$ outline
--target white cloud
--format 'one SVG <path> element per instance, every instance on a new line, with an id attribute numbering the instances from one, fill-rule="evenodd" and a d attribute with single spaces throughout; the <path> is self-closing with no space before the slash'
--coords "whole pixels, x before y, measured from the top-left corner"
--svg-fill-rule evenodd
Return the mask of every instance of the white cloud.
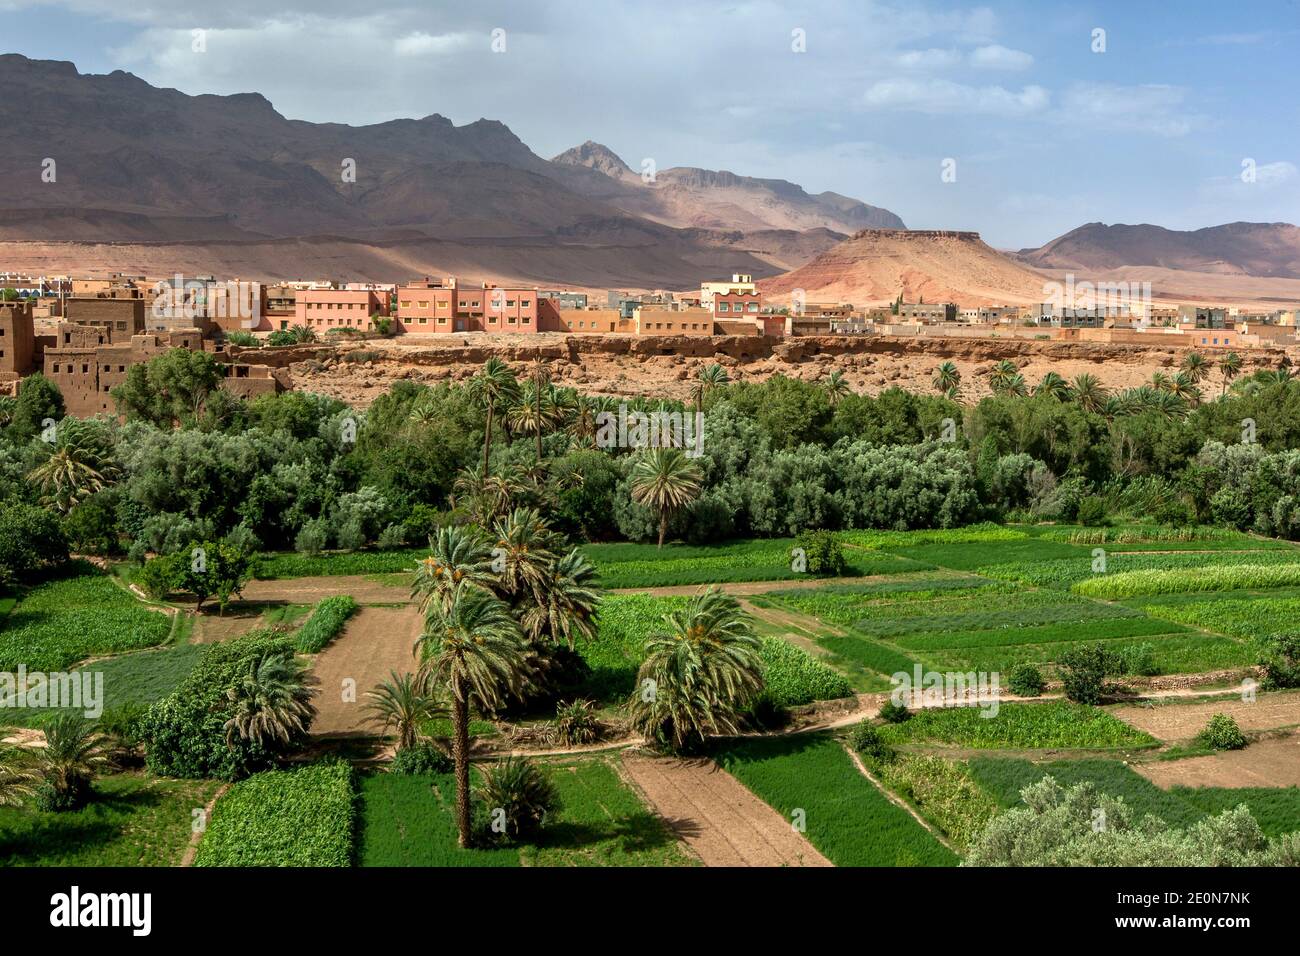
<path id="1" fill-rule="evenodd" d="M 455 34 L 433 35 L 423 32 L 415 32 L 397 39 L 394 48 L 398 56 L 415 56 L 450 53 L 468 46 L 470 38 L 464 34 Z"/>
<path id="2" fill-rule="evenodd" d="M 875 83 L 864 94 L 863 102 L 870 108 L 911 110 L 931 114 L 968 114 L 972 113 L 1015 116 L 1037 113 L 1047 108 L 1051 99 L 1048 91 L 1037 85 L 1024 86 L 1019 92 L 996 86 L 975 87 L 941 79 L 920 80 L 893 79 Z"/>
<path id="3" fill-rule="evenodd" d="M 970 59 L 972 65 L 983 69 L 1006 70 L 1014 71 L 1027 69 L 1034 63 L 1034 57 L 1027 52 L 1011 49 L 1001 45 L 994 44 L 979 47 L 971 52 Z"/>
<path id="4" fill-rule="evenodd" d="M 1182 88 L 1163 84 L 1126 86 L 1110 84 L 1076 84 L 1068 89 L 1062 99 L 1060 119 L 1082 131 L 1142 132 L 1171 137 L 1183 136 L 1208 123 L 1205 117 L 1186 111 L 1184 105 L 1186 94 Z"/>
<path id="5" fill-rule="evenodd" d="M 960 53 L 954 50 L 932 48 L 924 50 L 913 50 L 901 52 L 894 57 L 894 64 L 900 68 L 911 70 L 936 70 L 954 67 L 962 64 L 962 57 Z"/>

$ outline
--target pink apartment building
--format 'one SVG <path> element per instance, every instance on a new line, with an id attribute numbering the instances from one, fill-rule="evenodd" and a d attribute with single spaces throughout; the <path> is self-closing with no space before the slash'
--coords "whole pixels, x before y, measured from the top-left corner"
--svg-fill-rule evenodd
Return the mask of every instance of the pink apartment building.
<path id="1" fill-rule="evenodd" d="M 295 304 L 295 323 L 323 332 L 333 328 L 349 328 L 364 330 L 370 328 L 371 315 L 390 315 L 388 294 L 373 290 L 320 289 L 298 291 Z"/>
<path id="2" fill-rule="evenodd" d="M 550 300 L 539 297 L 537 289 L 461 284 L 454 278 L 438 280 L 428 278 L 401 285 L 397 290 L 398 330 L 409 333 L 436 333 L 497 332 L 528 333 L 565 330 L 558 311 Z"/>

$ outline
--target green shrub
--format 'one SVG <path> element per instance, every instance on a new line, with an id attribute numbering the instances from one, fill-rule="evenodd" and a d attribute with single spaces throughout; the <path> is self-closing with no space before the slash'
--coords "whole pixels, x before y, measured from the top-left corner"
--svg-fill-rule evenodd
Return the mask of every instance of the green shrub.
<path id="1" fill-rule="evenodd" d="M 347 763 L 336 761 L 307 766 L 299 769 L 260 773 L 234 785 L 217 802 L 195 859 L 195 866 L 246 866 L 347 867 L 353 863 L 355 817 L 355 798 L 353 772 Z"/>
<path id="2" fill-rule="evenodd" d="M 589 744 L 598 740 L 603 735 L 605 727 L 599 717 L 595 703 L 591 700 L 577 699 L 567 703 L 557 704 L 556 717 L 548 729 L 548 736 L 551 741 L 562 746 L 569 746 Z"/>
<path id="3" fill-rule="evenodd" d="M 442 774 L 451 772 L 453 765 L 451 758 L 441 749 L 430 741 L 421 741 L 413 746 L 399 749 L 388 767 L 391 773 L 403 775 Z"/>
<path id="4" fill-rule="evenodd" d="M 1014 666 L 1010 673 L 1008 681 L 1008 689 L 1014 695 L 1024 697 L 1036 697 L 1042 694 L 1045 684 L 1044 678 L 1038 667 L 1033 664 L 1023 662 Z"/>
<path id="5" fill-rule="evenodd" d="M 1156 649 L 1154 644 L 1150 642 L 1140 642 L 1140 643 L 1123 645 L 1114 651 L 1114 664 L 1116 672 L 1127 675 L 1150 676 L 1160 673 L 1155 658 Z"/>
<path id="6" fill-rule="evenodd" d="M 783 707 L 802 705 L 817 701 L 837 699 L 852 696 L 853 689 L 846 678 L 802 649 L 780 638 L 770 636 L 762 639 L 760 648 L 766 693 L 776 705 Z"/>
<path id="7" fill-rule="evenodd" d="M 895 755 L 895 749 L 884 740 L 878 728 L 868 719 L 864 719 L 853 728 L 850 737 L 850 743 L 854 750 L 876 761 L 885 762 L 893 759 Z"/>
<path id="8" fill-rule="evenodd" d="M 324 599 L 317 604 L 312 614 L 296 633 L 296 648 L 299 653 L 312 654 L 320 652 L 337 636 L 350 616 L 357 611 L 358 605 L 352 597 L 347 595 L 336 595 Z"/>
<path id="9" fill-rule="evenodd" d="M 1215 714 L 1196 738 L 1198 743 L 1216 750 L 1232 750 L 1244 748 L 1249 743 L 1234 718 L 1225 714 Z"/>
<path id="10" fill-rule="evenodd" d="M 1112 656 L 1100 642 L 1071 647 L 1057 663 L 1058 673 L 1062 680 L 1066 696 L 1072 701 L 1084 704 L 1096 704 L 1101 700 L 1105 677 L 1114 670 Z"/>
<path id="11" fill-rule="evenodd" d="M 845 574 L 848 564 L 839 537 L 831 531 L 804 531 L 797 537 L 795 546 L 804 551 L 807 573 L 815 576 L 836 577 Z"/>
<path id="12" fill-rule="evenodd" d="M 1104 498 L 1100 496 L 1089 496 L 1080 501 L 1076 518 L 1079 524 L 1085 527 L 1097 527 L 1106 523 L 1106 503 Z"/>
<path id="13" fill-rule="evenodd" d="M 481 838 L 490 843 L 513 843 L 531 837 L 539 831 L 547 814 L 559 808 L 558 796 L 548 778 L 535 764 L 523 757 L 508 757 L 493 765 L 480 766 L 482 782 L 476 789 L 476 794 L 486 815 L 479 828 Z"/>
<path id="14" fill-rule="evenodd" d="M 878 716 L 887 723 L 891 723 L 895 724 L 905 722 L 913 715 L 905 704 L 894 702 L 892 699 L 885 702 L 879 712 Z"/>
<path id="15" fill-rule="evenodd" d="M 1292 633 L 1281 633 L 1267 636 L 1259 640 L 1260 654 L 1258 662 L 1263 670 L 1263 686 L 1268 689 L 1275 689 L 1300 687 L 1300 634 Z"/>
<path id="16" fill-rule="evenodd" d="M 146 743 L 147 767 L 156 774 L 173 777 L 234 779 L 271 766 L 280 754 L 298 748 L 304 741 L 293 739 L 277 752 L 254 741 L 237 736 L 227 745 L 225 723 L 234 714 L 233 706 L 226 694 L 255 662 L 271 656 L 293 660 L 293 646 L 291 640 L 255 632 L 208 648 L 176 690 L 151 706 L 141 723 L 140 733 Z"/>

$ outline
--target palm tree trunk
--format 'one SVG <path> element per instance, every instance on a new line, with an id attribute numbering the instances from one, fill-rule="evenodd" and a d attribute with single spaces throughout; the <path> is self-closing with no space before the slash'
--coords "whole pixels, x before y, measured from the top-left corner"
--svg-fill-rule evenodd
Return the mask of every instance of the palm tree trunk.
<path id="1" fill-rule="evenodd" d="M 482 473 L 484 478 L 487 477 L 489 464 L 489 454 L 492 437 L 492 433 L 494 406 L 489 402 L 487 409 L 487 413 Z"/>
<path id="2" fill-rule="evenodd" d="M 665 539 L 668 526 L 669 515 L 667 509 L 661 510 L 659 528 L 658 547 L 661 551 Z"/>
<path id="3" fill-rule="evenodd" d="M 457 824 L 459 836 L 459 845 L 463 848 L 469 848 L 471 840 L 471 827 L 469 777 L 469 763 L 468 702 L 457 678 L 453 678 L 452 688 L 453 756 L 455 767 Z"/>
<path id="4" fill-rule="evenodd" d="M 534 410 L 535 414 L 536 438 L 536 461 L 540 465 L 542 457 L 542 423 L 540 411 L 541 403 L 540 389 L 541 385 L 539 377 L 535 391 L 535 403 Z"/>

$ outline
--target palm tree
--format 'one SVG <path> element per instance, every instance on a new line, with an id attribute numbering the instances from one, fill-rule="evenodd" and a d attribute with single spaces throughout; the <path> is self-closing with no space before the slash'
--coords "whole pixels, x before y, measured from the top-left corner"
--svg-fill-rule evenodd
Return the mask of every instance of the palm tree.
<path id="1" fill-rule="evenodd" d="M 1002 359 L 994 367 L 990 379 L 990 388 L 996 394 L 1000 394 L 1006 391 L 1010 381 L 1018 375 L 1018 367 L 1010 359 Z"/>
<path id="2" fill-rule="evenodd" d="M 659 514 L 658 548 L 662 548 L 672 514 L 694 500 L 702 489 L 703 476 L 699 467 L 680 450 L 672 448 L 651 448 L 643 451 L 630 471 L 632 501 L 648 506 Z"/>
<path id="3" fill-rule="evenodd" d="M 1191 351 L 1185 355 L 1181 364 L 1182 371 L 1190 377 L 1192 384 L 1197 384 L 1208 375 L 1214 364 L 1198 351 Z"/>
<path id="4" fill-rule="evenodd" d="M 390 671 L 390 677 L 366 694 L 373 701 L 365 708 L 372 714 L 371 721 L 379 725 L 384 733 L 396 728 L 398 738 L 397 749 L 401 750 L 414 746 L 421 735 L 421 727 L 424 722 L 444 716 L 446 712 L 438 703 L 436 698 L 426 693 L 420 682 L 410 673 L 400 675 L 395 671 Z"/>
<path id="5" fill-rule="evenodd" d="M 0 750 L 0 807 L 21 805 L 23 800 L 32 796 L 34 790 L 31 784 L 39 777 L 29 766 L 29 757 L 15 748 L 5 747 Z"/>
<path id="6" fill-rule="evenodd" d="M 487 588 L 494 579 L 491 566 L 492 553 L 482 539 L 469 529 L 458 525 L 439 528 L 430 541 L 430 554 L 417 563 L 411 594 L 412 598 L 418 598 L 422 614 L 426 612 L 431 602 L 446 603 L 457 586 L 464 582 Z"/>
<path id="7" fill-rule="evenodd" d="M 1231 382 L 1241 373 L 1243 366 L 1242 357 L 1234 351 L 1223 356 L 1219 363 L 1219 368 L 1222 379 L 1221 396 L 1225 394 Z"/>
<path id="8" fill-rule="evenodd" d="M 715 388 L 727 385 L 730 377 L 724 367 L 717 363 L 713 363 L 700 370 L 691 388 L 691 398 L 695 403 L 697 411 L 702 411 L 703 403 L 709 392 Z"/>
<path id="9" fill-rule="evenodd" d="M 551 369 L 549 363 L 539 356 L 534 362 L 532 372 L 534 411 L 536 446 L 536 462 L 540 464 L 542 457 L 542 429 L 543 425 L 542 408 L 543 388 L 551 383 Z"/>
<path id="10" fill-rule="evenodd" d="M 424 630 L 415 647 L 420 663 L 417 677 L 424 688 L 443 688 L 451 704 L 453 731 L 452 747 L 457 789 L 457 822 L 460 846 L 469 847 L 471 839 L 469 768 L 469 713 L 472 706 L 484 711 L 498 706 L 505 694 L 518 688 L 525 666 L 526 644 L 507 606 L 493 594 L 461 582 L 446 604 L 432 603 L 425 618 Z"/>
<path id="11" fill-rule="evenodd" d="M 842 371 L 837 369 L 832 371 L 822 383 L 828 397 L 830 405 L 834 407 L 846 396 L 852 394 L 850 386 Z"/>
<path id="12" fill-rule="evenodd" d="M 933 380 L 933 384 L 937 391 L 945 395 L 950 395 L 960 388 L 961 375 L 956 365 L 951 361 L 944 361 L 936 370 Z"/>
<path id="13" fill-rule="evenodd" d="M 52 807 L 57 810 L 75 809 L 82 805 L 89 794 L 90 781 L 99 768 L 108 762 L 106 738 L 94 730 L 93 724 L 76 711 L 62 711 L 45 721 L 43 727 L 47 745 L 36 753 L 37 766 L 45 784 L 53 790 Z"/>
<path id="14" fill-rule="evenodd" d="M 996 394 L 1012 396 L 1025 397 L 1028 393 L 1028 387 L 1023 375 L 1019 373 L 1015 373 L 998 387 L 993 388 Z"/>
<path id="15" fill-rule="evenodd" d="M 317 338 L 315 331 L 310 327 L 304 324 L 296 324 L 291 327 L 290 331 L 293 336 L 296 343 L 308 343 L 315 342 Z"/>
<path id="16" fill-rule="evenodd" d="M 547 578 L 538 592 L 539 600 L 524 612 L 521 622 L 524 630 L 535 640 L 547 638 L 557 642 L 565 642 L 572 650 L 577 636 L 589 641 L 595 637 L 594 615 L 600 600 L 600 591 L 597 583 L 598 571 L 576 548 L 551 563 L 547 571 Z"/>
<path id="17" fill-rule="evenodd" d="M 764 687 L 759 641 L 736 599 L 713 587 L 691 597 L 685 607 L 665 615 L 666 630 L 654 634 L 646 641 L 646 657 L 638 673 L 638 685 L 628 706 L 633 729 L 676 751 L 697 749 L 708 733 L 736 733 L 740 713 Z"/>
<path id="18" fill-rule="evenodd" d="M 1179 370 L 1169 381 L 1166 391 L 1190 405 L 1197 405 L 1201 398 L 1201 393 L 1191 373 Z"/>
<path id="19" fill-rule="evenodd" d="M 1170 388 L 1171 381 L 1170 377 L 1164 373 L 1156 371 L 1152 374 L 1150 382 L 1150 387 L 1157 391 L 1166 391 Z"/>
<path id="20" fill-rule="evenodd" d="M 267 749 L 289 744 L 305 737 L 317 711 L 311 702 L 316 681 L 294 658 L 275 653 L 268 653 L 250 661 L 247 670 L 234 686 L 227 689 L 226 698 L 233 706 L 233 715 L 225 723 L 227 744 L 231 743 L 237 738 L 254 742 Z"/>
<path id="21" fill-rule="evenodd" d="M 597 415 L 601 412 L 598 403 L 584 395 L 574 395 L 571 418 L 568 425 L 568 433 L 584 447 L 590 447 L 598 431 Z"/>
<path id="22" fill-rule="evenodd" d="M 469 393 L 486 409 L 486 417 L 483 462 L 483 473 L 487 474 L 489 453 L 491 445 L 494 417 L 499 409 L 508 407 L 518 397 L 518 383 L 513 373 L 507 365 L 494 355 L 486 361 L 480 373 L 469 381 Z"/>
<path id="23" fill-rule="evenodd" d="M 65 514 L 82 501 L 101 490 L 110 482 L 113 465 L 105 463 L 97 453 L 85 446 L 75 442 L 69 442 L 58 447 L 39 465 L 28 474 L 28 480 L 34 483 L 42 494 L 41 503 L 46 506 L 52 506 L 61 513 Z"/>
<path id="24" fill-rule="evenodd" d="M 503 519 L 497 521 L 493 529 L 497 540 L 494 554 L 496 577 L 495 589 L 500 596 L 516 604 L 530 597 L 539 602 L 547 584 L 551 566 L 555 560 L 554 547 L 558 539 L 536 509 L 517 508 Z"/>
<path id="25" fill-rule="evenodd" d="M 1102 412 L 1110 396 L 1108 391 L 1095 376 L 1089 373 L 1081 373 L 1075 377 L 1070 387 L 1075 401 L 1086 411 L 1094 413 Z"/>
<path id="26" fill-rule="evenodd" d="M 1068 382 L 1058 373 L 1054 371 L 1049 371 L 1043 377 L 1039 384 L 1035 389 L 1035 394 L 1047 394 L 1061 402 L 1070 399 L 1070 387 Z"/>
<path id="27" fill-rule="evenodd" d="M 518 399 L 511 409 L 508 418 L 508 423 L 513 432 L 534 435 L 536 442 L 535 463 L 541 464 L 541 436 L 562 422 L 564 417 L 564 411 L 555 388 L 547 384 L 539 385 L 532 379 L 522 386 Z"/>

